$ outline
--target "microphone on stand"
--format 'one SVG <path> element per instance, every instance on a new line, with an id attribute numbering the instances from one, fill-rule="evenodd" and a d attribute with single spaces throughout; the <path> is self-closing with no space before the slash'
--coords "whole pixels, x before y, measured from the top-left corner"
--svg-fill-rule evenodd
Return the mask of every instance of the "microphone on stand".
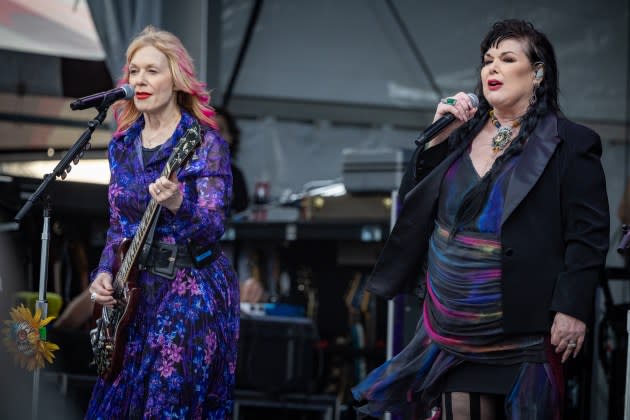
<path id="1" fill-rule="evenodd" d="M 457 118 L 452 114 L 448 113 L 437 120 L 424 130 L 415 142 L 418 147 L 422 146 L 429 141 L 443 130 Z M 479 100 L 477 96 L 473 93 L 468 93 L 468 95 L 471 100 L 473 107 L 476 108 L 479 106 Z"/>
<path id="2" fill-rule="evenodd" d="M 123 85 L 123 86 L 103 92 L 98 93 L 78 99 L 70 104 L 70 108 L 73 110 L 81 110 L 94 107 L 108 106 L 120 99 L 128 100 L 134 97 L 134 90 L 132 86 L 128 84 Z"/>

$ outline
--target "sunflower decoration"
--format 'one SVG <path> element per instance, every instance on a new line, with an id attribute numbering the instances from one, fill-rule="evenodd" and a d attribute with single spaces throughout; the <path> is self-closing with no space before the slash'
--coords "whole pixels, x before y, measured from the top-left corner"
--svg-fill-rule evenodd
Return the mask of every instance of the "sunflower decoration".
<path id="1" fill-rule="evenodd" d="M 4 321 L 5 325 L 3 342 L 8 351 L 14 354 L 16 363 L 19 363 L 20 367 L 25 368 L 32 372 L 36 368 L 40 368 L 44 367 L 44 360 L 51 364 L 54 357 L 53 351 L 60 349 L 56 344 L 46 341 L 46 333 L 45 326 L 56 317 L 48 317 L 42 320 L 41 317 L 41 310 L 38 308 L 33 316 L 30 310 L 22 305 L 10 310 L 11 320 Z"/>

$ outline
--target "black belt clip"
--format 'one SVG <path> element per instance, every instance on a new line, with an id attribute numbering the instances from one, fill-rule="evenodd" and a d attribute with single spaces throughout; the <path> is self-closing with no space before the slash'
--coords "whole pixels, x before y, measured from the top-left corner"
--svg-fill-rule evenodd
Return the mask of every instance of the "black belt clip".
<path id="1" fill-rule="evenodd" d="M 188 248 L 191 255 L 193 263 L 196 268 L 200 269 L 209 265 L 213 263 L 221 255 L 221 251 L 219 247 L 215 244 L 205 248 L 200 246 L 195 245 L 193 242 L 189 241 L 188 244 Z"/>
<path id="2" fill-rule="evenodd" d="M 176 275 L 175 273 L 178 250 L 178 246 L 175 244 L 168 244 L 159 242 L 152 251 L 153 255 L 153 263 L 147 268 L 155 274 L 163 276 L 172 280 Z"/>

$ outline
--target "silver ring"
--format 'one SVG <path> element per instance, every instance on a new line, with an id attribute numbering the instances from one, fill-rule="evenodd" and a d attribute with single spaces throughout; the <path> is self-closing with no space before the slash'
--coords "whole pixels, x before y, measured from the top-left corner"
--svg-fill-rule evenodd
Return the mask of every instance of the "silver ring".
<path id="1" fill-rule="evenodd" d="M 93 302 L 95 302 L 96 298 L 96 293 L 94 292 L 93 291 L 90 295 L 90 300 Z"/>
<path id="2" fill-rule="evenodd" d="M 161 190 L 157 188 L 156 189 L 156 194 L 160 194 L 161 192 Z"/>
<path id="3" fill-rule="evenodd" d="M 577 343 L 575 342 L 569 342 L 567 345 L 568 348 L 573 348 L 577 347 Z"/>

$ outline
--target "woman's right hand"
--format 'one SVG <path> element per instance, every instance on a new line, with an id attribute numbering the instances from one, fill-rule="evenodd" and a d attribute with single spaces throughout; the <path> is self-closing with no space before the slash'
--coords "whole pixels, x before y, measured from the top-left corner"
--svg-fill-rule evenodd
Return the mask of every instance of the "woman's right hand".
<path id="1" fill-rule="evenodd" d="M 113 296 L 114 290 L 112 284 L 112 275 L 106 272 L 102 272 L 97 274 L 94 280 L 91 284 L 89 288 L 91 295 L 91 299 L 95 302 L 103 306 L 113 307 L 116 302 Z"/>
<path id="2" fill-rule="evenodd" d="M 443 99 L 439 101 L 433 121 L 433 123 L 448 114 L 452 114 L 457 119 L 450 124 L 441 132 L 430 141 L 428 147 L 432 147 L 442 142 L 456 129 L 464 123 L 471 119 L 475 115 L 477 108 L 473 106 L 471 98 L 464 92 L 458 92 L 457 94 Z"/>

